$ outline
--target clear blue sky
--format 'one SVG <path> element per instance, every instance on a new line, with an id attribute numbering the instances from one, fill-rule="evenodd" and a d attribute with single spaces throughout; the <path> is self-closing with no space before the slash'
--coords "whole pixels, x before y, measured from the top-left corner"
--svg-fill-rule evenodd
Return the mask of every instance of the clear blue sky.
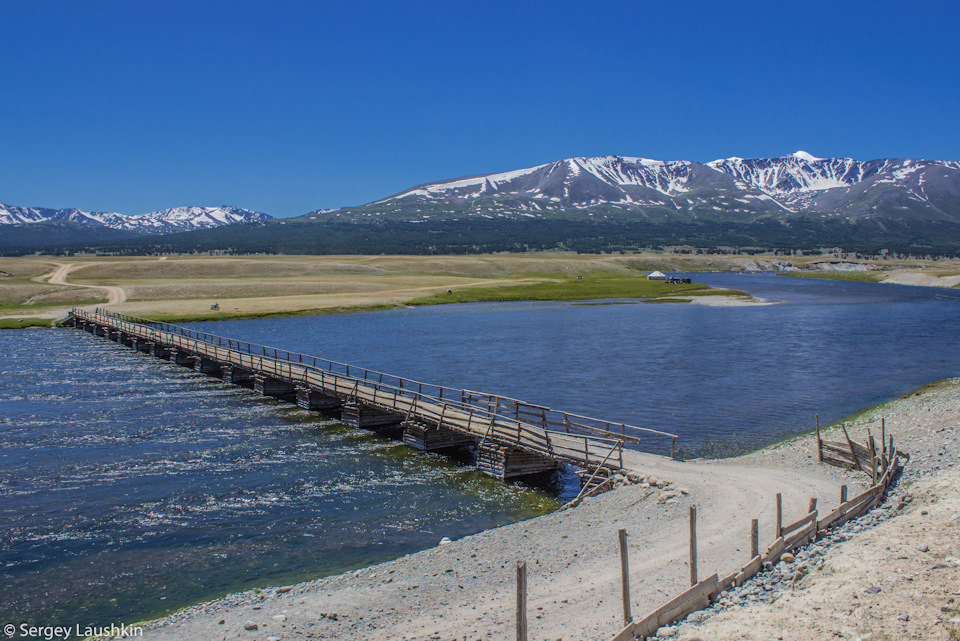
<path id="1" fill-rule="evenodd" d="M 701 161 L 730 156 L 774 157 L 802 149 L 819 156 L 960 158 L 960 1 L 669 2 L 657 0 L 614 2 L 416 2 L 333 1 L 285 2 L 7 0 L 0 2 L 0 203 L 29 206 L 68 207 L 135 214 L 178 205 L 237 205 L 283 217 L 318 209 L 363 204 L 423 182 L 527 167 L 567 157 L 612 154 Z"/>

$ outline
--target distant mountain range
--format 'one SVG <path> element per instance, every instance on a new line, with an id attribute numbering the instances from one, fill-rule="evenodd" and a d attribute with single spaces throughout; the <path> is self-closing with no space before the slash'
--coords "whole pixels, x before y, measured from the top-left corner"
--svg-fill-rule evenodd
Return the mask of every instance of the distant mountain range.
<path id="1" fill-rule="evenodd" d="M 89 212 L 73 208 L 57 209 L 10 206 L 0 203 L 0 225 L 20 225 L 57 222 L 99 226 L 139 234 L 163 234 L 207 228 L 236 223 L 268 220 L 273 218 L 266 214 L 236 207 L 200 207 L 196 206 L 172 208 L 138 215 L 125 215 L 117 213 Z"/>
<path id="2" fill-rule="evenodd" d="M 802 151 L 778 158 L 746 159 L 733 157 L 705 163 L 612 156 L 566 159 L 526 169 L 426 183 L 363 206 L 315 211 L 298 218 L 272 220 L 268 215 L 237 208 L 178 208 L 137 216 L 0 206 L 0 245 L 22 253 L 56 245 L 68 252 L 144 253 L 197 251 L 295 253 L 463 253 L 557 249 L 590 252 L 672 247 L 712 250 L 802 250 L 839 247 L 852 252 L 875 253 L 884 249 L 910 255 L 960 255 L 960 161 L 893 159 L 862 161 L 846 158 L 818 158 Z"/>
<path id="3" fill-rule="evenodd" d="M 849 220 L 863 219 L 932 220 L 960 222 L 960 161 L 937 161 L 902 159 L 859 161 L 847 158 L 820 159 L 802 151 L 779 158 L 754 159 L 730 158 L 704 163 L 612 156 L 566 159 L 526 169 L 443 181 L 417 186 L 388 198 L 359 207 L 313 212 L 306 217 L 317 220 L 388 218 L 394 220 L 420 221 L 472 217 L 499 218 L 601 218 L 625 221 L 685 221 L 744 222 L 765 218 L 786 219 L 799 216 L 838 217 Z"/>

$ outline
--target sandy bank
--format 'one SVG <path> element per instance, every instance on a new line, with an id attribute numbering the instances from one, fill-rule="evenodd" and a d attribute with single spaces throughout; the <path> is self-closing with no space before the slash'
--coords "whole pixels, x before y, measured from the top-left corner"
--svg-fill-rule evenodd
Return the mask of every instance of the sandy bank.
<path id="1" fill-rule="evenodd" d="M 519 558 L 528 561 L 531 639 L 608 639 L 622 626 L 616 530 L 627 528 L 633 581 L 633 612 L 642 615 L 683 590 L 688 580 L 686 531 L 689 505 L 697 505 L 701 575 L 730 572 L 747 561 L 750 518 L 760 519 L 761 549 L 773 540 L 775 493 L 783 495 L 785 523 L 804 515 L 810 496 L 829 508 L 838 502 L 840 484 L 847 484 L 852 494 L 866 485 L 861 474 L 818 465 L 811 438 L 803 438 L 746 456 L 727 460 L 678 463 L 639 453 L 630 456 L 630 465 L 644 475 L 671 481 L 673 492 L 634 484 L 588 500 L 574 509 L 488 531 L 375 567 L 298 585 L 281 593 L 275 589 L 234 595 L 181 612 L 146 628 L 146 639 L 465 639 L 510 638 L 513 629 L 514 565 Z M 876 409 L 859 418 L 855 429 L 876 428 L 882 414 L 900 446 L 912 455 L 904 478 L 921 481 L 956 466 L 960 385 L 955 379 Z M 795 613 L 783 609 L 782 629 L 795 631 L 793 638 L 832 638 L 793 623 Z M 850 603 L 829 601 L 830 587 L 825 584 L 822 608 L 849 609 Z M 910 583 L 921 592 L 929 576 L 920 574 Z M 877 528 L 885 554 L 889 536 Z M 788 608 L 791 601 L 783 598 L 770 608 Z M 703 638 L 718 638 L 715 634 L 695 633 Z M 257 624 L 257 630 L 244 630 L 245 624 Z M 851 549 L 865 547 L 854 538 Z M 761 634 L 747 638 L 777 638 Z"/>
<path id="2" fill-rule="evenodd" d="M 960 638 L 960 466 L 960 380 L 954 379 L 868 412 L 857 421 L 861 430 L 884 415 L 901 445 L 911 456 L 899 488 L 893 492 L 887 508 L 889 515 L 875 526 L 852 524 L 851 537 L 826 548 L 819 569 L 786 586 L 769 604 L 756 602 L 720 607 L 693 615 L 668 638 L 683 639 L 803 640 L 810 639 L 905 639 L 948 640 Z"/>
<path id="3" fill-rule="evenodd" d="M 759 298 L 748 296 L 705 295 L 685 300 L 691 304 L 720 307 L 735 307 L 754 306 L 771 305 L 776 303 Z"/>

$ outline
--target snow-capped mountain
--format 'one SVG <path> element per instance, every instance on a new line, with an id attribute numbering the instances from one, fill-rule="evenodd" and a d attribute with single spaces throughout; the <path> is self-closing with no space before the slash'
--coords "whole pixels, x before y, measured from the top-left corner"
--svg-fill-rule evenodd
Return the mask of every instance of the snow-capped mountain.
<path id="1" fill-rule="evenodd" d="M 592 216 L 596 218 L 666 220 L 679 218 L 745 221 L 767 216 L 812 215 L 850 218 L 873 217 L 927 217 L 960 221 L 960 162 L 899 159 L 860 161 L 847 158 L 821 159 L 803 151 L 777 158 L 755 159 L 730 158 L 704 163 L 689 161 L 663 161 L 634 157 L 610 156 L 566 159 L 526 169 L 424 184 L 362 207 L 314 212 L 307 217 L 323 220 L 379 217 L 422 221 L 476 216 L 492 218 Z"/>
<path id="2" fill-rule="evenodd" d="M 146 234 L 162 234 L 214 227 L 242 222 L 252 222 L 272 219 L 269 215 L 235 207 L 179 207 L 138 215 L 127 215 L 105 212 L 88 212 L 73 208 L 63 209 L 36 208 L 11 206 L 0 203 L 0 225 L 25 225 L 48 222 L 75 223 L 86 225 L 104 227 L 137 235 Z"/>

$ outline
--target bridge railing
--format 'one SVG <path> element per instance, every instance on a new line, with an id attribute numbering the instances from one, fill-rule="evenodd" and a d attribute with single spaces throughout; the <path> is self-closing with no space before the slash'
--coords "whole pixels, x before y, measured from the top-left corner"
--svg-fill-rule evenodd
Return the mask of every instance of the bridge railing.
<path id="1" fill-rule="evenodd" d="M 686 451 L 680 444 L 675 434 L 662 431 L 634 426 L 621 422 L 608 421 L 554 409 L 505 396 L 470 390 L 463 390 L 464 402 L 478 407 L 482 407 L 499 414 L 513 416 L 517 419 L 570 433 L 587 432 L 620 439 L 624 441 L 651 447 L 654 442 L 669 443 L 671 459 L 680 451 Z"/>
<path id="2" fill-rule="evenodd" d="M 125 320 L 132 323 L 154 327 L 168 333 L 175 334 L 218 345 L 232 350 L 305 364 L 317 369 L 323 369 L 363 380 L 387 382 L 402 388 L 415 389 L 419 392 L 445 399 L 462 399 L 463 390 L 455 388 L 424 382 L 358 366 L 254 343 L 237 340 L 172 324 L 128 315 L 97 308 L 95 314 L 100 314 L 106 317 Z"/>
<path id="3" fill-rule="evenodd" d="M 220 346 L 234 351 L 302 364 L 318 370 L 323 370 L 351 378 L 416 392 L 425 397 L 460 403 L 504 417 L 512 416 L 515 420 L 570 434 L 585 433 L 598 435 L 640 445 L 651 452 L 665 446 L 668 440 L 671 459 L 683 449 L 675 434 L 561 411 L 504 396 L 428 383 L 358 366 L 267 346 L 233 339 L 172 324 L 128 315 L 97 308 L 94 313 L 103 317 L 124 320 L 134 324 L 153 327 L 165 332 Z"/>

